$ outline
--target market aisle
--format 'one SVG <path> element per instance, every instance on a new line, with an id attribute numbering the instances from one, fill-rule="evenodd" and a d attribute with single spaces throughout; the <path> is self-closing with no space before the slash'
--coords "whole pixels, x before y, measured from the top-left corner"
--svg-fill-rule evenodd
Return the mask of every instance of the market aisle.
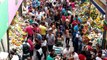
<path id="1" fill-rule="evenodd" d="M 70 39 L 69 43 L 71 51 L 75 51 L 74 50 L 72 39 Z M 34 51 L 33 59 L 31 60 L 38 60 L 36 56 L 36 50 L 34 50 Z M 64 42 L 63 40 L 64 44 L 63 42 L 63 48 L 67 47 L 66 46 L 65 39 L 66 39 L 64 35 Z M 44 60 L 43 57 L 44 59 L 44 54 L 42 57 L 42 60 Z M 47 52 L 47 54 L 48 54 L 48 53 Z"/>

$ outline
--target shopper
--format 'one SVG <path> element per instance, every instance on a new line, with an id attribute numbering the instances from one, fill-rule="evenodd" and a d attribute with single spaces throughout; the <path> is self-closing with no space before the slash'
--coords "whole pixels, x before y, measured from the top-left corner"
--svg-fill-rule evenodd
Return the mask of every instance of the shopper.
<path id="1" fill-rule="evenodd" d="M 23 50 L 22 60 L 29 59 L 31 58 L 29 58 L 30 56 L 30 46 L 28 42 L 26 41 L 24 41 L 22 45 L 22 52 Z"/>
<path id="2" fill-rule="evenodd" d="M 74 60 L 79 60 L 79 58 L 78 53 L 74 52 L 73 53 Z"/>
<path id="3" fill-rule="evenodd" d="M 73 60 L 79 60 L 79 56 L 78 55 L 76 52 L 72 52 L 72 54 L 71 55 Z"/>
<path id="4" fill-rule="evenodd" d="M 96 60 L 102 60 L 101 55 L 103 54 L 99 53 L 98 52 L 98 57 L 97 55 Z"/>
<path id="5" fill-rule="evenodd" d="M 79 55 L 79 60 L 86 60 L 87 59 L 85 55 L 86 55 L 85 51 L 81 51 L 81 53 Z"/>
<path id="6" fill-rule="evenodd" d="M 43 40 L 44 37 L 37 31 L 37 33 L 36 31 L 34 36 L 37 41 L 41 44 Z"/>
<path id="7" fill-rule="evenodd" d="M 63 55 L 67 60 L 70 56 L 72 51 L 71 50 L 69 45 L 66 45 L 66 48 L 63 49 Z"/>
<path id="8" fill-rule="evenodd" d="M 30 52 L 29 50 L 30 54 L 30 60 L 32 60 L 32 58 L 34 50 L 34 45 L 31 39 L 32 38 L 28 38 L 27 42 L 29 43 L 30 47 Z"/>
<path id="9" fill-rule="evenodd" d="M 59 33 L 57 37 L 56 35 L 56 39 L 57 43 L 55 44 L 60 44 L 58 45 L 63 46 L 64 41 L 64 37 L 61 35 Z"/>
<path id="10" fill-rule="evenodd" d="M 52 32 L 52 28 L 49 28 L 48 33 L 46 36 L 48 43 L 47 42 L 48 48 L 49 51 L 53 49 L 53 45 L 55 45 L 55 37 L 53 33 Z"/>
<path id="11" fill-rule="evenodd" d="M 78 19 L 77 14 L 76 16 L 72 23 L 72 27 L 76 26 L 76 25 L 80 24 L 80 20 L 79 22 Z"/>
<path id="12" fill-rule="evenodd" d="M 52 48 L 52 50 L 50 50 L 50 54 L 47 55 L 47 59 L 45 60 L 55 60 L 55 52 Z"/>
<path id="13" fill-rule="evenodd" d="M 33 34 L 34 34 L 32 25 L 30 25 L 28 24 L 25 29 L 25 33 L 26 31 L 28 33 L 27 40 L 30 36 L 32 41 L 33 41 Z"/>
<path id="14" fill-rule="evenodd" d="M 40 30 L 40 34 L 41 34 L 44 39 L 47 31 L 47 27 L 45 26 L 45 22 L 41 22 L 41 24 L 39 26 Z"/>
<path id="15" fill-rule="evenodd" d="M 67 28 L 65 32 L 66 42 L 65 40 L 66 45 L 69 45 L 70 38 L 70 34 L 68 29 Z"/>
<path id="16" fill-rule="evenodd" d="M 13 49 L 9 52 L 10 60 L 20 60 L 22 58 L 17 54 L 17 50 L 15 49 Z"/>
<path id="17" fill-rule="evenodd" d="M 42 44 L 41 44 L 44 57 L 44 60 L 46 60 L 47 54 L 47 40 L 43 38 Z"/>
<path id="18" fill-rule="evenodd" d="M 71 3 L 71 7 L 74 12 L 75 6 L 75 2 L 73 0 Z"/>
<path id="19" fill-rule="evenodd" d="M 41 47 L 39 47 L 36 51 L 36 53 L 38 60 L 41 60 L 43 55 L 43 51 Z"/>
<path id="20" fill-rule="evenodd" d="M 35 18 L 35 15 L 34 17 L 33 15 L 29 21 L 30 25 L 31 24 L 34 22 Z"/>

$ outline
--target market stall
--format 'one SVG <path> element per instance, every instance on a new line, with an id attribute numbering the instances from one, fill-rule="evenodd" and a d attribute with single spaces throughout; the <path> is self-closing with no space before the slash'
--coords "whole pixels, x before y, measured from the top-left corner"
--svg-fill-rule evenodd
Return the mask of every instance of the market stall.
<path id="1" fill-rule="evenodd" d="M 82 29 L 83 34 L 82 39 L 83 37 L 83 41 L 86 45 L 89 41 L 95 44 L 93 46 L 97 44 L 100 44 L 101 46 L 101 41 L 103 37 L 102 37 L 104 29 L 103 28 L 104 16 L 93 4 L 89 2 L 86 2 L 80 5 L 82 6 L 78 9 L 79 13 L 77 12 L 82 19 L 83 21 L 83 25 L 82 23 L 83 27 L 83 31 Z"/>
<path id="2" fill-rule="evenodd" d="M 22 22 L 26 22 L 22 19 L 23 18 L 19 16 L 18 11 L 14 19 L 13 20 L 12 24 L 10 25 L 9 32 L 9 37 L 10 41 L 9 39 L 10 45 L 10 49 L 20 47 L 22 44 L 22 42 L 25 38 L 27 34 L 27 33 L 24 32 L 24 28 L 26 27 L 26 24 Z"/>

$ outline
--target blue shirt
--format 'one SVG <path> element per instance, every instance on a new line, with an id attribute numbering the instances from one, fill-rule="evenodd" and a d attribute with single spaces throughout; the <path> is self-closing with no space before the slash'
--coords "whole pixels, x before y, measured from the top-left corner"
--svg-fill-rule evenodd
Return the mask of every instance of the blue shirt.
<path id="1" fill-rule="evenodd" d="M 41 34 L 37 34 L 37 39 L 41 41 L 42 39 L 42 38 Z"/>
<path id="2" fill-rule="evenodd" d="M 77 24 L 75 27 L 74 25 L 74 31 L 77 32 L 79 31 L 79 28 Z"/>
<path id="3" fill-rule="evenodd" d="M 40 1 L 36 0 L 38 1 L 33 1 L 32 5 L 33 7 L 37 7 L 40 6 Z"/>
<path id="4" fill-rule="evenodd" d="M 64 7 L 62 10 L 62 13 L 65 13 L 66 11 Z"/>

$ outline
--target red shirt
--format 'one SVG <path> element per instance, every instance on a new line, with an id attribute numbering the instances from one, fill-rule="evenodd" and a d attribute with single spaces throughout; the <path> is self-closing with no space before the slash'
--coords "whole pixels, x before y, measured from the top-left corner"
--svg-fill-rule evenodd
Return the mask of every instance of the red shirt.
<path id="1" fill-rule="evenodd" d="M 40 32 L 40 28 L 39 27 L 35 27 L 32 29 L 36 32 Z"/>
<path id="2" fill-rule="evenodd" d="M 33 33 L 33 28 L 31 26 L 27 26 L 25 30 L 28 34 L 28 35 L 32 36 L 34 32 Z"/>
<path id="3" fill-rule="evenodd" d="M 106 57 L 102 60 L 107 60 L 107 57 Z"/>
<path id="4" fill-rule="evenodd" d="M 72 2 L 71 5 L 72 8 L 75 8 L 75 2 Z"/>
<path id="5" fill-rule="evenodd" d="M 66 20 L 66 16 L 62 16 L 62 20 L 65 21 Z"/>
<path id="6" fill-rule="evenodd" d="M 87 46 L 88 50 L 92 50 L 92 46 L 88 46 L 90 45 Z"/>
<path id="7" fill-rule="evenodd" d="M 30 51 L 33 51 L 34 50 L 34 46 L 32 41 L 31 41 L 29 38 L 27 42 L 29 43 L 30 47 Z"/>
<path id="8" fill-rule="evenodd" d="M 86 60 L 86 58 L 83 54 L 79 54 L 79 59 L 82 60 Z"/>
<path id="9" fill-rule="evenodd" d="M 75 25 L 80 24 L 80 22 L 76 20 L 75 19 L 72 23 L 73 26 L 77 26 Z"/>

